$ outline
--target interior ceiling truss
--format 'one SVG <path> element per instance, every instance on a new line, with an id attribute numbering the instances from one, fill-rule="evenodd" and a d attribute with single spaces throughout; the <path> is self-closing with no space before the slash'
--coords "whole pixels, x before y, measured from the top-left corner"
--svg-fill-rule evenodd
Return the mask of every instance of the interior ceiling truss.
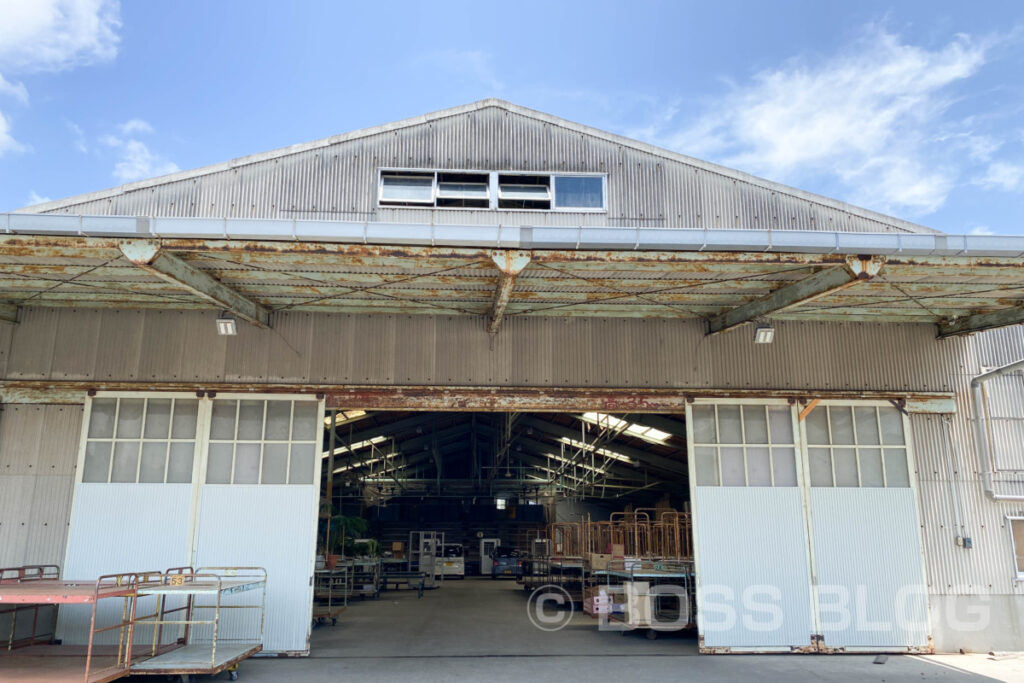
<path id="1" fill-rule="evenodd" d="M 446 479 L 449 464 L 459 461 L 480 468 L 476 476 L 488 483 L 529 473 L 537 486 L 559 481 L 571 486 L 584 484 L 632 489 L 659 487 L 675 490 L 685 485 L 685 425 L 681 420 L 660 416 L 612 416 L 622 424 L 615 430 L 602 429 L 576 414 L 523 415 L 513 422 L 508 438 L 503 440 L 506 414 L 369 412 L 357 422 L 335 426 L 333 440 L 336 449 L 333 464 L 336 474 L 348 480 L 381 480 L 415 472 L 418 479 Z M 647 425 L 668 433 L 664 441 L 651 443 L 624 430 L 624 425 Z M 328 426 L 324 442 L 324 458 L 326 462 L 332 440 Z M 581 442 L 591 447 L 579 448 Z"/>

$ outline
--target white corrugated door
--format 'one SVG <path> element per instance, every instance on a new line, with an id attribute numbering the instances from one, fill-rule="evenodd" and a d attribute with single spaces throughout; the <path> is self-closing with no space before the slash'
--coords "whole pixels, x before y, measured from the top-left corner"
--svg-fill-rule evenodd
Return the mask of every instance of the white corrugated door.
<path id="1" fill-rule="evenodd" d="M 104 574 L 162 570 L 183 566 L 259 566 L 268 570 L 265 652 L 308 653 L 320 468 L 318 449 L 321 438 L 323 408 L 317 399 L 297 397 L 196 398 L 192 395 L 106 394 L 88 401 L 63 575 L 68 578 L 90 580 Z M 70 644 L 87 642 L 90 610 L 61 608 L 57 634 Z M 230 635 L 232 620 L 250 612 L 246 610 L 226 611 L 221 633 Z M 111 624 L 121 606 L 108 602 L 100 619 Z"/>
<path id="2" fill-rule="evenodd" d="M 688 409 L 689 452 L 698 596 L 698 626 L 703 648 L 766 651 L 809 647 L 814 633 L 808 561 L 808 547 L 798 457 L 795 410 L 786 403 L 766 402 L 704 404 L 699 402 Z"/>
<path id="3" fill-rule="evenodd" d="M 264 651 L 295 654 L 308 653 L 312 600 L 312 577 L 314 565 L 320 467 L 319 446 L 321 442 L 323 408 L 317 400 L 274 399 L 218 397 L 213 401 L 208 452 L 201 486 L 194 566 L 263 566 L 268 572 Z M 240 618 L 244 610 L 236 610 L 232 617 Z"/>
<path id="4" fill-rule="evenodd" d="M 134 395 L 106 395 L 87 402 L 67 546 L 62 574 L 66 579 L 93 580 L 102 575 L 135 571 L 161 571 L 169 567 L 187 564 L 191 549 L 193 484 L 195 478 L 197 436 L 200 432 L 200 401 L 193 396 L 147 398 Z M 59 611 L 58 636 L 69 644 L 87 643 L 90 609 L 65 606 Z M 122 607 L 115 600 L 101 604 L 99 623 L 113 624 Z M 110 632 L 104 640 L 116 639 L 116 632 Z"/>
<path id="5" fill-rule="evenodd" d="M 817 406 L 803 421 L 802 429 L 807 446 L 807 467 L 820 634 L 828 648 L 893 650 L 927 648 L 930 633 L 918 517 L 904 414 L 890 405 L 830 403 Z"/>

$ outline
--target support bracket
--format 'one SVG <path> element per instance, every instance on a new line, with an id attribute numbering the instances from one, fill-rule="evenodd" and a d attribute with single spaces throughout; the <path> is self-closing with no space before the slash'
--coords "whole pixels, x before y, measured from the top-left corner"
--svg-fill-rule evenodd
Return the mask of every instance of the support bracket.
<path id="1" fill-rule="evenodd" d="M 219 307 L 227 310 L 261 328 L 269 328 L 269 311 L 261 305 L 245 297 L 205 272 L 161 248 L 158 242 L 151 240 L 135 240 L 120 243 L 119 247 L 124 256 L 134 264 L 153 275 Z"/>
<path id="2" fill-rule="evenodd" d="M 724 332 L 756 319 L 765 317 L 847 288 L 860 282 L 872 279 L 879 273 L 885 262 L 884 256 L 847 256 L 844 264 L 825 268 L 799 281 L 783 286 L 764 297 L 744 304 L 709 319 L 707 335 L 712 335 Z"/>
<path id="3" fill-rule="evenodd" d="M 492 335 L 497 333 L 503 319 L 505 310 L 510 299 L 517 277 L 529 263 L 531 259 L 529 252 L 510 250 L 505 250 L 492 253 L 492 259 L 499 271 L 500 275 L 488 319 L 487 332 Z"/>

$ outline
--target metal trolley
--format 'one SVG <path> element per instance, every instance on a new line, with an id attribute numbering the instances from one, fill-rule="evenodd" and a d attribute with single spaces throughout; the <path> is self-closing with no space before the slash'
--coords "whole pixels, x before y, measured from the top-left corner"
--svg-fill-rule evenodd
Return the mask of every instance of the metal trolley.
<path id="1" fill-rule="evenodd" d="M 348 597 L 351 593 L 351 583 L 352 575 L 347 567 L 316 569 L 314 576 L 314 603 L 312 615 L 313 625 L 318 625 L 330 620 L 332 625 L 336 625 L 338 616 L 347 609 Z"/>
<path id="2" fill-rule="evenodd" d="M 626 567 L 595 570 L 592 575 L 595 581 L 604 580 L 605 591 L 615 605 L 605 616 L 610 624 L 618 625 L 623 631 L 644 630 L 649 639 L 656 639 L 659 632 L 678 631 L 693 627 L 695 611 L 695 578 L 693 562 L 635 561 Z"/>
<path id="3" fill-rule="evenodd" d="M 265 617 L 267 575 L 265 569 L 257 567 L 206 567 L 198 569 L 183 566 L 140 582 L 137 594 L 140 601 L 148 597 L 155 597 L 155 607 L 153 612 L 141 616 L 135 614 L 135 628 L 152 628 L 149 657 L 130 665 L 132 675 L 180 675 L 183 683 L 190 681 L 192 674 L 215 674 L 228 670 L 231 680 L 237 680 L 237 666 L 239 662 L 261 651 Z M 179 646 L 164 652 L 159 652 L 168 641 Z M 230 623 L 230 636 L 224 636 L 225 623 Z"/>
<path id="4" fill-rule="evenodd" d="M 134 648 L 132 642 L 135 598 L 140 576 L 134 573 L 105 575 L 94 581 L 68 581 L 59 579 L 59 567 L 48 565 L 0 569 L 0 625 L 9 630 L 5 649 L 0 654 L 0 679 L 7 683 L 57 680 L 90 683 L 106 683 L 128 675 Z M 61 604 L 89 607 L 89 623 L 85 645 L 56 645 L 54 639 L 57 610 Z M 113 603 L 114 608 L 99 614 L 101 603 Z"/>

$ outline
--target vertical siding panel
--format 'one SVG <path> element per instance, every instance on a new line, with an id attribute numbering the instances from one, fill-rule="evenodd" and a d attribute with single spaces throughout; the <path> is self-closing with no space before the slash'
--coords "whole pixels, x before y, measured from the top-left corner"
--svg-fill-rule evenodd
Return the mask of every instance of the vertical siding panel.
<path id="1" fill-rule="evenodd" d="M 60 318 L 54 343 L 51 376 L 54 380 L 76 380 L 90 377 L 94 374 L 96 340 L 99 334 L 101 320 L 93 311 L 70 309 L 60 309 Z"/>
<path id="2" fill-rule="evenodd" d="M 637 225 L 651 227 L 889 231 L 904 229 L 907 224 L 701 162 L 598 132 L 591 134 L 567 123 L 491 105 L 387 130 L 326 139 L 293 151 L 281 150 L 249 160 L 237 160 L 208 169 L 203 175 L 151 184 L 130 185 L 108 198 L 80 200 L 57 211 L 76 214 L 370 220 L 464 224 L 592 225 L 597 226 Z M 381 166 L 422 168 L 548 172 L 608 172 L 608 213 L 530 212 L 455 210 L 379 209 L 375 206 L 376 171 Z"/>
<path id="3" fill-rule="evenodd" d="M 26 564 L 62 564 L 82 418 L 82 406 L 41 405 L 6 405 L 0 413 L 0 566 L 15 566 Z"/>

